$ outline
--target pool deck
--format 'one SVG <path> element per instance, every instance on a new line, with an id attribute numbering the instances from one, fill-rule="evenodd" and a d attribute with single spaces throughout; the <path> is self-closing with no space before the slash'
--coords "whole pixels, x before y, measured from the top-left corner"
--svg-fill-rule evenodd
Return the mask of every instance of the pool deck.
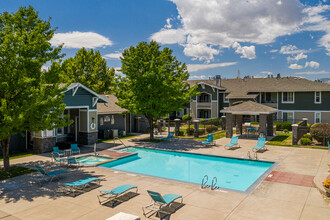
<path id="1" fill-rule="evenodd" d="M 212 191 L 208 189 L 201 189 L 196 185 L 178 182 L 115 171 L 107 168 L 99 167 L 84 167 L 79 170 L 71 169 L 71 174 L 65 175 L 58 181 L 40 187 L 34 183 L 37 173 L 30 174 L 0 182 L 0 219 L 91 219 L 95 220 L 108 218 L 120 212 L 136 215 L 143 219 L 147 219 L 143 216 L 141 207 L 151 202 L 146 190 L 153 190 L 163 194 L 173 193 L 182 195 L 184 205 L 180 207 L 172 214 L 164 219 L 246 219 L 329 219 L 330 213 L 330 205 L 314 185 L 316 179 L 328 175 L 328 165 L 330 161 L 330 153 L 326 150 L 309 149 L 273 146 L 268 146 L 268 150 L 258 154 L 258 159 L 279 162 L 279 164 L 269 176 L 263 181 L 249 194 L 240 193 L 229 191 Z M 147 137 L 144 135 L 140 137 L 122 140 L 126 145 L 150 147 L 242 158 L 247 158 L 247 153 L 256 144 L 256 140 L 239 140 L 241 148 L 233 150 L 225 150 L 223 146 L 231 140 L 224 138 L 217 140 L 217 146 L 205 147 L 198 145 L 199 141 L 178 139 L 157 144 L 139 142 L 138 139 Z M 97 196 L 100 190 L 108 190 L 123 184 L 129 184 L 138 186 L 138 195 L 112 208 L 98 203 Z M 60 182 L 70 182 L 87 176 L 94 176 L 102 178 L 101 187 L 89 191 L 74 198 L 63 195 L 57 191 Z M 51 163 L 49 153 L 10 160 L 12 164 L 20 164 L 32 168 L 36 163 L 44 166 L 47 171 L 56 169 Z M 121 146 L 100 145 L 100 151 Z M 81 148 L 83 153 L 90 153 L 91 148 Z M 155 215 L 153 215 L 148 219 L 160 219 Z M 59 167 L 57 169 L 66 169 Z"/>

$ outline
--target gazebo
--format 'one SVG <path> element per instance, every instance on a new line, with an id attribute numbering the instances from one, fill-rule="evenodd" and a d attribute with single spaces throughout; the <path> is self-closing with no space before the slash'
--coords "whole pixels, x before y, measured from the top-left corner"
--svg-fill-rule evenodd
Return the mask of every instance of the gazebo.
<path id="1" fill-rule="evenodd" d="M 231 138 L 233 134 L 233 128 L 235 125 L 235 120 L 234 116 L 236 116 L 236 134 L 242 134 L 243 115 L 259 115 L 259 133 L 263 133 L 267 136 L 273 136 L 273 116 L 278 110 L 274 108 L 265 105 L 252 101 L 248 101 L 232 106 L 220 111 L 222 113 L 226 113 L 226 137 Z"/>

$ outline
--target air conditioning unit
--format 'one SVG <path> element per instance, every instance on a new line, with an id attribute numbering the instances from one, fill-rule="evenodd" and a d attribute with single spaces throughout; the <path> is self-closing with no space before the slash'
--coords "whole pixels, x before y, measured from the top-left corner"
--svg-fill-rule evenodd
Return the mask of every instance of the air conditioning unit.
<path id="1" fill-rule="evenodd" d="M 112 134 L 112 138 L 118 138 L 118 129 L 113 129 L 111 130 Z"/>

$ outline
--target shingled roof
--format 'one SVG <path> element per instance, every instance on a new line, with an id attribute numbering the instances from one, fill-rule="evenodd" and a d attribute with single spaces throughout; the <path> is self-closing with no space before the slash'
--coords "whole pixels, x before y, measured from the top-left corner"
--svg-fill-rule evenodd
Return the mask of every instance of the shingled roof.
<path id="1" fill-rule="evenodd" d="M 243 98 L 252 99 L 258 95 L 253 93 L 266 92 L 299 92 L 322 91 L 330 91 L 330 84 L 319 82 L 317 82 L 297 77 L 282 77 L 278 78 L 259 78 L 237 79 L 221 79 L 221 88 L 225 89 L 225 92 L 228 92 L 227 98 L 232 99 L 239 98 Z M 206 83 L 212 85 L 216 85 L 214 80 L 188 80 L 189 84 L 193 85 L 199 83 Z"/>
<path id="2" fill-rule="evenodd" d="M 123 113 L 127 111 L 127 109 L 124 109 L 117 105 L 116 102 L 118 102 L 118 100 L 116 96 L 112 95 L 100 95 L 108 101 L 108 103 L 98 103 L 98 114 L 116 114 Z"/>
<path id="3" fill-rule="evenodd" d="M 277 109 L 270 107 L 256 102 L 250 101 L 246 101 L 248 102 L 245 102 L 232 106 L 220 111 L 220 112 L 224 113 L 241 114 L 254 115 L 267 114 L 271 114 L 277 112 Z"/>

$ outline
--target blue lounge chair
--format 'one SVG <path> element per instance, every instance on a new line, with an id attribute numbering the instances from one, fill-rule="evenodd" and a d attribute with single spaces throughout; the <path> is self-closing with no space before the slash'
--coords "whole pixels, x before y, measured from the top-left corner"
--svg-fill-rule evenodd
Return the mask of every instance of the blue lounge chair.
<path id="1" fill-rule="evenodd" d="M 174 132 L 169 132 L 168 136 L 164 138 L 160 139 L 162 140 L 166 140 L 171 139 L 174 137 Z"/>
<path id="2" fill-rule="evenodd" d="M 43 168 L 37 165 L 35 165 L 35 166 L 41 174 L 45 177 L 47 178 L 43 179 L 42 180 L 49 180 L 49 183 L 50 181 L 51 183 L 54 178 L 58 178 L 60 174 L 68 173 L 68 171 L 62 170 L 58 170 L 47 173 Z M 41 179 L 39 182 L 40 182 L 41 185 L 41 181 Z"/>
<path id="3" fill-rule="evenodd" d="M 59 163 L 60 166 L 64 164 L 66 160 L 67 159 L 61 158 L 56 158 L 55 154 L 54 153 L 53 151 L 52 153 L 52 158 L 54 162 L 55 163 Z"/>
<path id="4" fill-rule="evenodd" d="M 74 157 L 71 157 L 67 159 L 67 165 L 68 167 L 75 166 L 77 168 L 81 167 L 80 166 L 80 162 Z"/>
<path id="5" fill-rule="evenodd" d="M 100 185 L 100 179 L 96 177 L 90 177 L 82 179 L 81 179 L 74 182 L 68 183 L 62 183 L 62 189 L 63 193 L 70 194 L 68 193 L 73 193 L 74 197 L 76 194 L 76 192 L 83 192 L 85 188 L 91 184 L 93 182 L 98 182 L 98 185 Z"/>
<path id="6" fill-rule="evenodd" d="M 233 146 L 237 146 L 240 147 L 240 144 L 239 146 L 238 141 L 239 137 L 237 136 L 234 137 L 234 135 L 231 139 L 230 143 L 225 145 L 225 149 L 231 149 L 235 147 Z"/>
<path id="7" fill-rule="evenodd" d="M 160 212 L 163 207 L 167 206 L 167 213 L 171 212 L 170 211 L 170 207 L 173 203 L 176 200 L 180 198 L 181 198 L 181 205 L 183 201 L 183 199 L 181 195 L 171 194 L 167 194 L 163 196 L 160 193 L 152 191 L 147 190 L 147 191 L 150 196 L 152 200 L 152 203 L 146 206 L 142 207 L 143 212 L 144 216 L 153 211 L 156 211 L 160 217 Z M 146 213 L 147 208 L 148 209 L 150 209 L 150 211 Z"/>
<path id="8" fill-rule="evenodd" d="M 327 142 L 328 146 L 328 151 L 330 151 L 330 141 Z"/>
<path id="9" fill-rule="evenodd" d="M 252 150 L 255 152 L 259 151 L 260 150 L 265 149 L 265 150 L 267 149 L 265 144 L 266 138 L 258 138 L 258 141 L 256 146 L 254 146 Z"/>
<path id="10" fill-rule="evenodd" d="M 80 154 L 80 150 L 77 144 L 71 144 L 71 153 L 73 154 L 77 153 Z"/>
<path id="11" fill-rule="evenodd" d="M 56 156 L 64 156 L 64 153 L 60 151 L 58 147 L 56 146 L 57 147 L 53 147 L 53 154 Z"/>
<path id="12" fill-rule="evenodd" d="M 100 204 L 103 204 L 111 200 L 113 205 L 115 201 L 123 202 L 125 200 L 121 200 L 120 197 L 122 195 L 128 191 L 132 189 L 136 189 L 135 194 L 138 191 L 137 186 L 132 186 L 134 185 L 125 184 L 127 185 L 122 185 L 111 190 L 107 191 L 100 191 L 101 194 L 97 196 Z"/>
<path id="13" fill-rule="evenodd" d="M 214 144 L 216 143 L 213 141 L 214 137 L 214 135 L 210 135 L 210 133 L 207 137 L 206 141 L 201 142 L 202 145 L 209 145 L 213 143 Z"/>

